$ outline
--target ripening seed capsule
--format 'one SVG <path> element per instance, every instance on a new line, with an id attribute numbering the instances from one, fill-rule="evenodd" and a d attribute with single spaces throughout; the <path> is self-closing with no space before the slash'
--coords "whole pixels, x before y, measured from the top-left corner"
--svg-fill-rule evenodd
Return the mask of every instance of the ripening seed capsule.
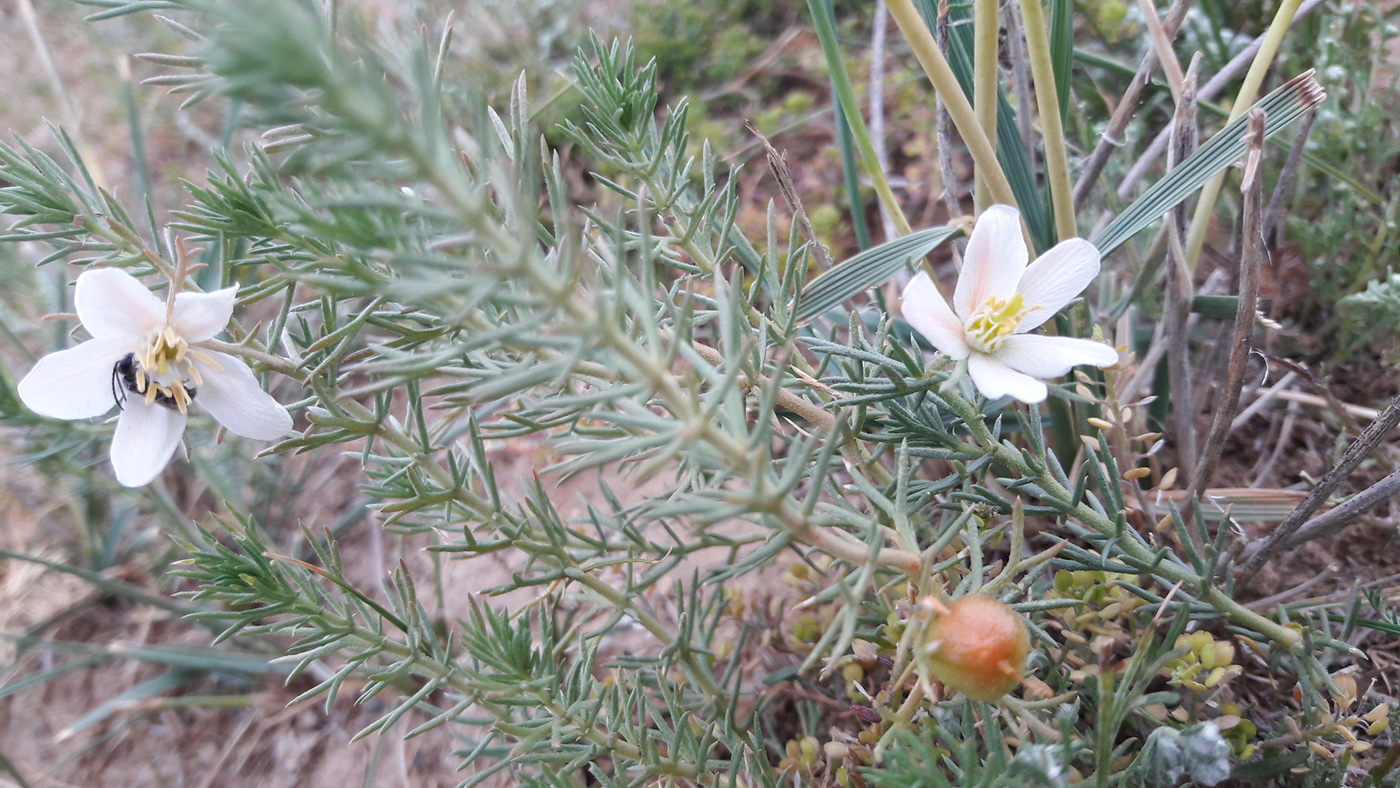
<path id="1" fill-rule="evenodd" d="M 975 594 L 961 597 L 946 604 L 946 612 L 940 612 L 929 626 L 926 641 L 931 648 L 927 663 L 934 677 L 949 687 L 979 701 L 993 702 L 1014 688 L 1022 680 L 1030 644 L 1027 629 L 1020 616 L 999 600 Z"/>

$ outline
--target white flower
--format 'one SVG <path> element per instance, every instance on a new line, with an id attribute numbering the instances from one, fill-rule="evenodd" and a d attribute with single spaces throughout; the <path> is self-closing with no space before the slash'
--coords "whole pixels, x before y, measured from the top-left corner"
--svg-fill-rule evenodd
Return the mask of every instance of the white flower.
<path id="1" fill-rule="evenodd" d="M 902 298 L 903 317 L 933 346 L 956 362 L 966 360 L 967 370 L 977 388 L 990 400 L 1009 395 L 1027 404 L 1045 401 L 1048 391 L 1043 379 L 1059 377 L 1077 365 L 1111 366 L 1119 360 L 1113 347 L 1087 339 L 1027 334 L 1049 319 L 1091 283 L 1100 270 L 1100 253 L 1091 243 L 1079 238 L 1062 241 L 1029 265 L 1018 212 L 1010 206 L 994 205 L 979 217 L 969 240 L 950 308 L 927 273 L 919 273 L 905 288 Z"/>
<path id="2" fill-rule="evenodd" d="M 293 422 L 286 409 L 264 391 L 250 368 L 237 357 L 198 346 L 223 331 L 232 315 L 236 286 L 209 293 L 180 292 L 165 304 L 135 278 L 118 268 L 89 269 L 78 277 L 74 295 L 76 313 L 93 339 L 43 357 L 17 387 L 24 404 L 41 415 L 66 420 L 93 418 L 107 413 L 115 404 L 121 408 L 110 456 L 117 480 L 127 487 L 143 486 L 153 480 L 169 462 L 184 433 L 189 405 L 196 401 L 235 435 L 271 441 L 290 432 Z"/>

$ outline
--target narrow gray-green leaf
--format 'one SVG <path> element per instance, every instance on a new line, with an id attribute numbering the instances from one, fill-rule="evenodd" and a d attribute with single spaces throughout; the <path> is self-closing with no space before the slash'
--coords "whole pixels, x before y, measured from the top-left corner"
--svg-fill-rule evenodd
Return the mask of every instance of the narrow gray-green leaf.
<path id="1" fill-rule="evenodd" d="M 1238 161 L 1245 151 L 1245 135 L 1248 113 L 1244 113 L 1213 136 L 1175 169 L 1153 185 L 1131 205 L 1114 219 L 1093 242 L 1102 254 L 1106 255 L 1186 199 L 1212 177 Z M 1314 71 L 1310 69 L 1269 94 L 1254 105 L 1266 112 L 1266 137 L 1272 136 L 1325 99 L 1326 95 L 1314 77 Z"/>
<path id="2" fill-rule="evenodd" d="M 803 289 L 795 311 L 799 322 L 805 322 L 865 290 L 885 283 L 913 260 L 921 258 L 933 249 L 956 235 L 960 230 L 954 227 L 936 227 L 919 231 L 871 248 L 834 267 L 816 278 Z"/>

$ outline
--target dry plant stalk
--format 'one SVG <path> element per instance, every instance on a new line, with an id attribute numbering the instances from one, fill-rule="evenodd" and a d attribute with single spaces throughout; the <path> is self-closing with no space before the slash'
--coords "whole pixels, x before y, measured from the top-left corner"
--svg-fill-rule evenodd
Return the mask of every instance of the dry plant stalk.
<path id="1" fill-rule="evenodd" d="M 1310 515 L 1318 509 L 1341 483 L 1346 480 L 1400 422 L 1400 398 L 1396 398 L 1349 446 L 1336 466 L 1322 477 L 1304 500 L 1267 538 L 1246 548 L 1237 578 L 1241 584 L 1248 583 L 1264 564 L 1284 551 L 1307 540 L 1293 538 Z M 1395 485 L 1400 482 L 1395 473 L 1391 475 L 1337 509 L 1346 509 L 1341 514 L 1334 510 L 1317 519 L 1318 526 L 1309 529 L 1309 538 L 1316 538 L 1344 525 L 1385 499 L 1384 492 L 1389 489 L 1393 495 Z"/>
<path id="2" fill-rule="evenodd" d="M 1193 295 L 1191 275 L 1182 244 L 1185 228 L 1186 215 L 1184 206 L 1177 206 L 1167 217 L 1168 258 L 1166 282 L 1166 300 L 1163 319 L 1163 335 L 1166 346 L 1175 441 L 1179 467 L 1190 468 L 1196 465 L 1198 455 L 1194 413 L 1189 405 L 1194 401 L 1189 350 L 1188 323 Z M 1174 167 L 1187 158 L 1196 146 L 1198 135 L 1196 97 L 1196 75 L 1199 54 L 1187 70 L 1172 127 L 1173 141 L 1169 164 Z"/>
<path id="3" fill-rule="evenodd" d="M 1261 266 L 1266 255 L 1263 221 L 1262 195 L 1263 191 L 1262 163 L 1265 140 L 1264 133 L 1265 116 L 1262 110 L 1254 109 L 1249 114 L 1249 131 L 1242 187 L 1243 199 L 1243 222 L 1237 310 L 1230 349 L 1226 379 L 1221 390 L 1221 396 L 1215 407 L 1213 422 L 1200 458 L 1187 489 L 1187 499 L 1208 486 L 1237 410 L 1250 350 L 1249 342 L 1256 320 L 1258 286 Z"/>

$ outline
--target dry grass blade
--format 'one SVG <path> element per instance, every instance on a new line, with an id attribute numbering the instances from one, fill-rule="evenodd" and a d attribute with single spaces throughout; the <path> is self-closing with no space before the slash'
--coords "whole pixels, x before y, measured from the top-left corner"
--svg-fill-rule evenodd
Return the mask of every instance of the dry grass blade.
<path id="1" fill-rule="evenodd" d="M 833 264 L 829 254 L 819 240 L 798 196 L 785 158 L 751 122 L 746 122 L 747 129 L 759 139 L 765 151 L 768 165 L 778 185 L 780 191 L 803 235 L 812 249 L 812 253 L 821 271 L 829 270 Z"/>
<path id="2" fill-rule="evenodd" d="M 1242 522 L 1281 522 L 1303 500 L 1306 494 L 1300 491 L 1275 488 L 1211 488 L 1201 491 L 1201 516 L 1205 521 L 1219 520 L 1228 508 L 1231 519 Z M 1152 504 L 1153 516 L 1160 517 L 1169 514 L 1169 503 L 1175 503 L 1179 509 L 1186 510 L 1188 498 L 1184 490 L 1172 490 L 1157 493 Z"/>

